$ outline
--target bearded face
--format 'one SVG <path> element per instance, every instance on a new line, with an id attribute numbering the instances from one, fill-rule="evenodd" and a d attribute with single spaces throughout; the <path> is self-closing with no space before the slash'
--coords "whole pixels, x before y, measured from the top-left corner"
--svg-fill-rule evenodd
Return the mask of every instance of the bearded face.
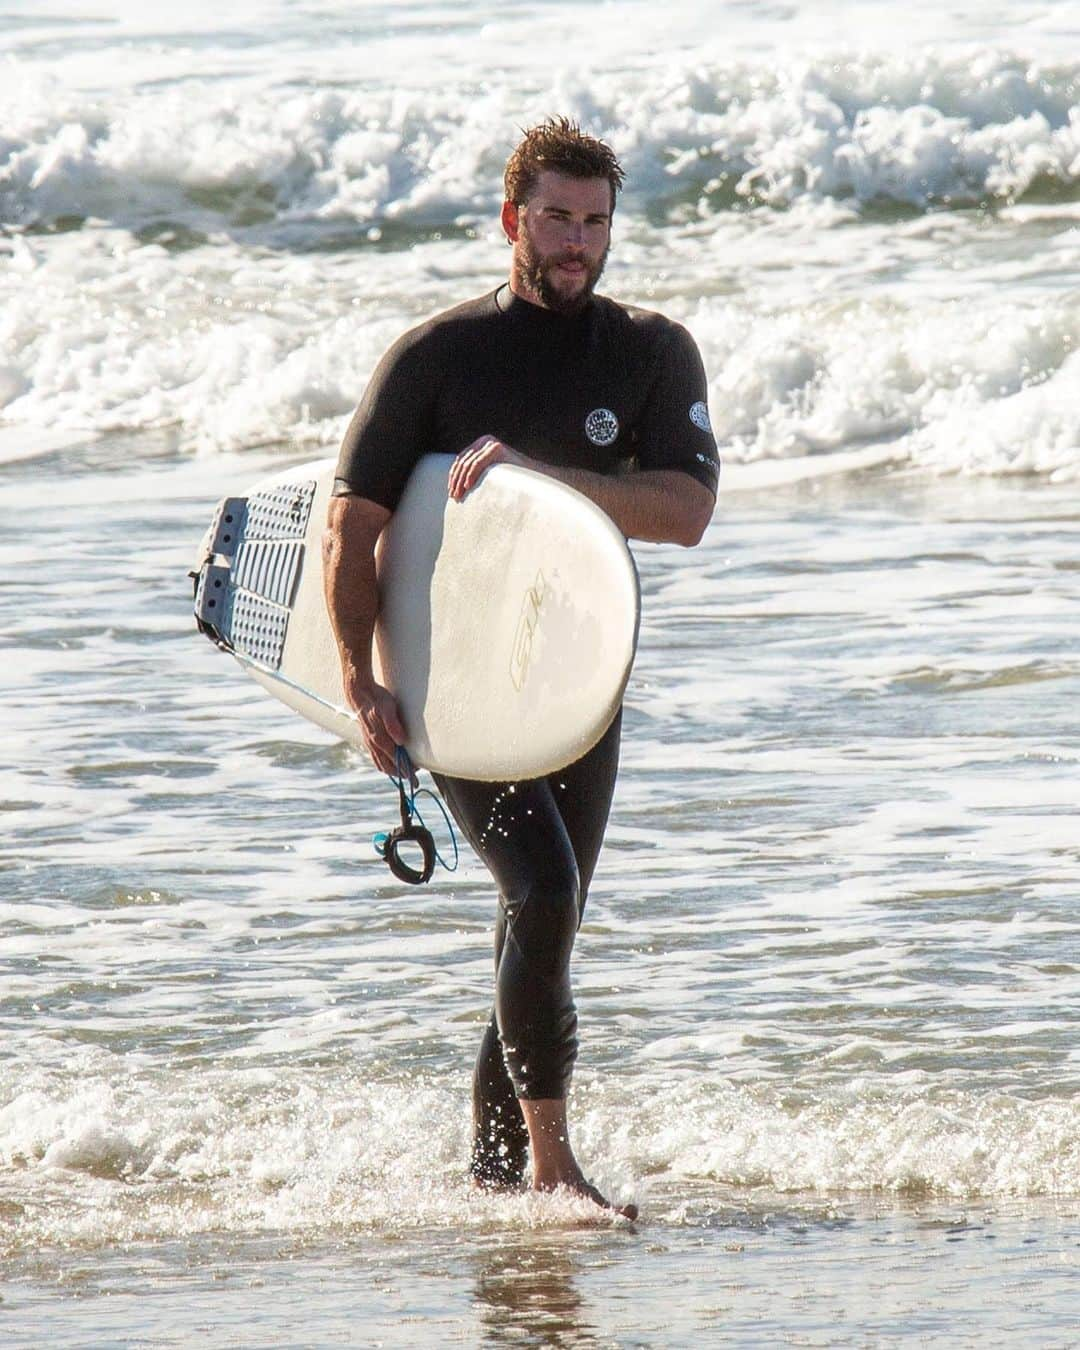
<path id="1" fill-rule="evenodd" d="M 527 219 L 523 214 L 514 263 L 515 278 L 519 289 L 533 292 L 546 308 L 568 315 L 579 313 L 592 297 L 606 264 L 608 247 L 595 260 L 584 257 L 578 252 L 557 251 L 543 255 L 530 232 Z"/>
<path id="2" fill-rule="evenodd" d="M 612 188 L 604 177 L 580 179 L 545 170 L 525 203 L 519 206 L 504 202 L 502 224 L 514 247 L 512 283 L 515 290 L 545 307 L 564 314 L 578 313 L 588 302 L 604 269 L 610 239 Z"/>

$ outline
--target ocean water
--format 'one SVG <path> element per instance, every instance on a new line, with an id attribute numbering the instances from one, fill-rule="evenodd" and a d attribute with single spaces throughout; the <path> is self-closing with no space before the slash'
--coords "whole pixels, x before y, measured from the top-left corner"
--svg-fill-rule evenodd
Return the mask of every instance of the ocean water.
<path id="1" fill-rule="evenodd" d="M 637 1345 L 1074 1345 L 1080 1336 L 1080 832 L 1077 819 L 1080 452 L 1080 8 L 1074 3 L 566 3 L 550 0 L 186 4 L 181 15 L 112 0 L 0 1 L 0 671 L 6 751 L 0 758 L 0 1344 L 7 1346 Z M 520 126 L 554 111 L 571 114 L 614 143 L 629 171 L 604 290 L 679 318 L 699 339 L 725 465 L 716 517 L 698 550 L 636 546 L 645 608 L 614 814 L 574 959 L 583 1044 L 571 1103 L 575 1146 L 597 1184 L 643 1211 L 633 1226 L 557 1196 L 480 1197 L 464 1180 L 470 1063 L 489 1006 L 493 894 L 475 857 L 422 891 L 394 883 L 370 845 L 397 809 L 393 790 L 355 755 L 274 704 L 194 631 L 187 571 L 217 498 L 335 445 L 381 350 L 409 323 L 498 283 L 508 256 L 496 227 L 502 167 Z"/>

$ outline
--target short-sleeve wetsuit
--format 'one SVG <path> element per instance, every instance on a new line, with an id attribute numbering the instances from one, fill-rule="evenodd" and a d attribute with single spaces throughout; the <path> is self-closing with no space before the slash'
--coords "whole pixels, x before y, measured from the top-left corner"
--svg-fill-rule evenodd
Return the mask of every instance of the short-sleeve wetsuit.
<path id="1" fill-rule="evenodd" d="M 685 329 L 658 314 L 594 296 L 580 313 L 568 316 L 530 304 L 505 286 L 427 321 L 398 339 L 379 363 L 346 434 L 337 469 L 336 493 L 362 496 L 394 511 L 416 460 L 428 452 L 457 454 L 485 433 L 542 462 L 607 474 L 635 470 L 681 470 L 715 492 L 719 462 L 706 408 L 705 374 L 696 346 Z M 481 1182 L 510 1183 L 522 1180 L 527 1156 L 527 1136 L 517 1099 L 565 1098 L 577 1050 L 577 1021 L 569 979 L 570 955 L 606 825 L 618 764 L 620 717 L 597 745 L 573 766 L 544 778 L 515 783 L 483 783 L 432 775 L 462 830 L 492 873 L 501 894 L 495 934 L 496 1003 L 477 1058 L 473 1089 L 474 1129 L 472 1172 Z"/>

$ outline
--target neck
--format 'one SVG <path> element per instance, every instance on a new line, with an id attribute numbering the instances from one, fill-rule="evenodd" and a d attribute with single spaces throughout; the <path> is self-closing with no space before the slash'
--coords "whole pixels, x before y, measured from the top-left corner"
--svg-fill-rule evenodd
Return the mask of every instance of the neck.
<path id="1" fill-rule="evenodd" d="M 512 269 L 506 285 L 514 297 L 547 313 L 565 319 L 576 319 L 585 313 L 593 299 L 593 291 L 582 294 L 576 303 L 568 307 L 553 305 L 545 301 L 538 292 L 525 281 L 516 275 L 516 269 Z"/>
<path id="2" fill-rule="evenodd" d="M 515 273 L 515 269 L 511 268 L 507 283 L 514 296 L 531 304 L 543 309 L 551 309 L 531 287 L 524 287 L 519 283 Z"/>

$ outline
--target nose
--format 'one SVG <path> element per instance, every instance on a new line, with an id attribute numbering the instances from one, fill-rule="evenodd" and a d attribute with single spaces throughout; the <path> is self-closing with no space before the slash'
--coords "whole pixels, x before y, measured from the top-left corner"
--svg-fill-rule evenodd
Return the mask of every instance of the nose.
<path id="1" fill-rule="evenodd" d="M 568 247 L 579 249 L 583 248 L 585 243 L 584 225 L 580 222 L 571 221 L 566 224 L 565 240 Z"/>

